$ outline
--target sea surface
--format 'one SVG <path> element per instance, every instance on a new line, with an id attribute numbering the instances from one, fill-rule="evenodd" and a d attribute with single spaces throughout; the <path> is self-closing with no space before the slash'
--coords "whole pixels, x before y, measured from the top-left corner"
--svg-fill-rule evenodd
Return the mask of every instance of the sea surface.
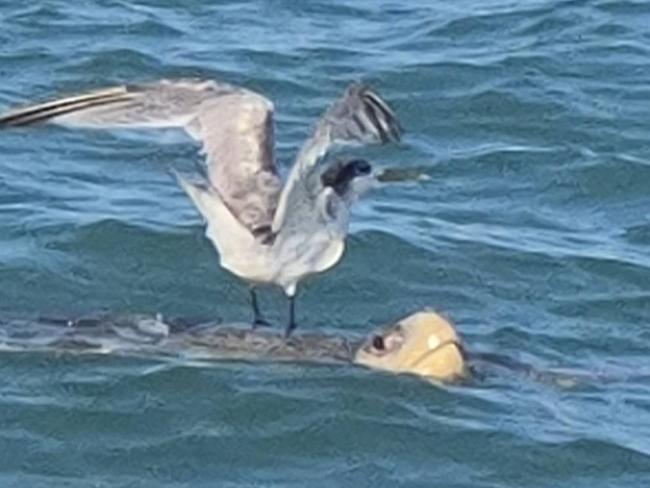
<path id="1" fill-rule="evenodd" d="M 346 256 L 334 270 L 308 281 L 300 291 L 297 312 L 300 329 L 361 335 L 420 308 L 431 306 L 453 320 L 471 352 L 498 354 L 526 367 L 496 367 L 467 385 L 433 386 L 417 378 L 384 374 L 353 367 L 239 362 L 196 364 L 143 358 L 0 351 L 0 487 L 393 487 L 649 487 L 650 476 L 650 2 L 626 0 L 305 1 L 99 0 L 0 1 L 0 109 L 118 83 L 191 76 L 220 79 L 262 92 L 276 103 L 277 155 L 284 172 L 318 116 L 351 80 L 366 80 L 392 104 L 406 130 L 403 144 L 361 151 L 377 167 L 421 175 L 412 181 L 388 182 L 375 189 L 355 210 Z M 170 174 L 170 168 L 192 174 L 202 159 L 196 146 L 179 132 L 121 133 L 45 127 L 0 131 L 0 319 L 36 320 L 40 316 L 75 317 L 100 311 L 211 318 L 229 322 L 250 320 L 247 286 L 219 268 L 216 252 L 204 236 L 201 220 Z M 279 329 L 286 320 L 286 302 L 279 289 L 261 291 L 262 306 Z M 552 381 L 557 373 L 576 381 Z"/>

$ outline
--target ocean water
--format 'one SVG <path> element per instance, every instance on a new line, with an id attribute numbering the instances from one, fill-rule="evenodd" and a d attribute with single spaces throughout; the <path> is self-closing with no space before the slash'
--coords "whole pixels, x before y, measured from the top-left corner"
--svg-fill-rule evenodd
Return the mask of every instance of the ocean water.
<path id="1" fill-rule="evenodd" d="M 650 487 L 650 3 L 644 0 L 485 0 L 381 2 L 359 1 L 35 0 L 31 2 L 0 1 L 0 109 L 84 89 L 164 77 L 197 76 L 226 80 L 264 93 L 275 102 L 279 160 L 285 169 L 316 118 L 352 79 L 370 82 L 394 107 L 407 133 L 401 146 L 364 150 L 377 167 L 419 172 L 427 178 L 382 185 L 356 208 L 346 256 L 334 270 L 305 284 L 296 311 L 301 329 L 361 334 L 427 305 L 453 319 L 471 351 L 502 354 L 527 368 L 498 367 L 470 385 L 435 387 L 415 378 L 394 376 L 349 367 L 225 362 L 210 365 L 105 356 L 70 356 L 27 351 L 0 353 L 0 487 L 404 486 L 485 487 Z M 250 318 L 247 288 L 220 268 L 196 212 L 170 176 L 169 168 L 191 173 L 200 159 L 197 148 L 176 132 L 130 134 L 69 130 L 50 126 L 0 132 L 0 318 L 72 317 L 99 311 L 155 313 L 236 321 Z M 285 322 L 286 304 L 279 290 L 262 291 L 262 305 L 278 327 Z M 557 372 L 578 379 L 570 385 L 546 380 Z"/>

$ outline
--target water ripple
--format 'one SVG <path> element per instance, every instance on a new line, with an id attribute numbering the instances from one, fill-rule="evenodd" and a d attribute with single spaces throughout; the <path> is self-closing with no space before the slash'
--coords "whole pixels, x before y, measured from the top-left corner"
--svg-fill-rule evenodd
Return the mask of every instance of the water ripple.
<path id="1" fill-rule="evenodd" d="M 471 352 L 493 360 L 477 361 L 478 378 L 463 385 L 434 388 L 414 378 L 395 377 L 358 369 L 283 365 L 175 363 L 107 357 L 76 357 L 4 352 L 0 357 L 0 484 L 11 486 L 328 486 L 400 485 L 601 487 L 644 484 L 650 465 L 650 371 L 644 365 L 650 349 L 648 330 L 650 217 L 648 132 L 650 83 L 648 1 L 585 0 L 379 3 L 366 0 L 326 2 L 256 1 L 90 0 L 78 3 L 51 0 L 29 4 L 0 4 L 0 108 L 107 84 L 180 76 L 203 76 L 238 83 L 266 94 L 275 101 L 279 158 L 283 172 L 320 113 L 351 79 L 367 80 L 391 101 L 407 131 L 402 147 L 372 148 L 366 155 L 379 168 L 423 175 L 418 181 L 386 181 L 357 207 L 346 254 L 336 269 L 310 281 L 300 290 L 298 317 L 302 327 L 361 333 L 425 306 L 433 306 L 454 319 Z M 242 320 L 250 315 L 247 288 L 218 266 L 218 256 L 204 236 L 201 220 L 169 174 L 170 167 L 191 173 L 201 157 L 195 144 L 170 130 L 155 135 L 45 128 L 0 132 L 0 312 L 3 316 L 74 315 L 105 310 Z M 286 304 L 280 291 L 264 290 L 260 296 L 271 320 L 283 323 Z"/>

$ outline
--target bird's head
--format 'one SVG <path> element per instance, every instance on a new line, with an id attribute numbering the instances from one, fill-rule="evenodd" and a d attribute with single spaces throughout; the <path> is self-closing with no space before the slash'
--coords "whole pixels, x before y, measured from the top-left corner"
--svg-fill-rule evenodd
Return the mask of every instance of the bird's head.
<path id="1" fill-rule="evenodd" d="M 372 180 L 372 166 L 368 161 L 361 159 L 352 159 L 350 160 L 337 160 L 324 171 L 321 175 L 321 182 L 324 187 L 331 187 L 335 193 L 345 200 L 351 202 L 370 188 Z"/>

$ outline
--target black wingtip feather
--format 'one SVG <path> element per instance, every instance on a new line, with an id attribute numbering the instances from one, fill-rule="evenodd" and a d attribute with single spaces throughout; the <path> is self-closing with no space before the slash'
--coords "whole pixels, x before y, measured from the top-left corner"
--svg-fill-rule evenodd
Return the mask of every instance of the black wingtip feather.
<path id="1" fill-rule="evenodd" d="M 377 113 L 377 109 L 370 103 L 366 99 L 366 103 L 364 105 L 365 112 L 375 129 L 376 129 L 380 139 L 381 143 L 386 143 L 390 141 L 389 135 L 386 129 L 380 120 L 381 115 Z M 387 127 L 389 127 L 389 123 L 387 120 Z"/>
<path id="2" fill-rule="evenodd" d="M 362 95 L 365 103 L 366 111 L 371 117 L 373 122 L 377 127 L 380 132 L 382 142 L 400 142 L 403 131 L 393 111 L 379 95 L 366 86 Z M 384 127 L 381 121 L 385 122 L 386 127 Z"/>
<path id="3" fill-rule="evenodd" d="M 48 121 L 50 119 L 71 113 L 82 109 L 94 107 L 112 103 L 129 101 L 126 93 L 107 92 L 92 93 L 82 97 L 73 97 L 39 104 L 25 107 L 21 109 L 17 109 L 0 116 L 0 129 L 30 125 Z"/>

